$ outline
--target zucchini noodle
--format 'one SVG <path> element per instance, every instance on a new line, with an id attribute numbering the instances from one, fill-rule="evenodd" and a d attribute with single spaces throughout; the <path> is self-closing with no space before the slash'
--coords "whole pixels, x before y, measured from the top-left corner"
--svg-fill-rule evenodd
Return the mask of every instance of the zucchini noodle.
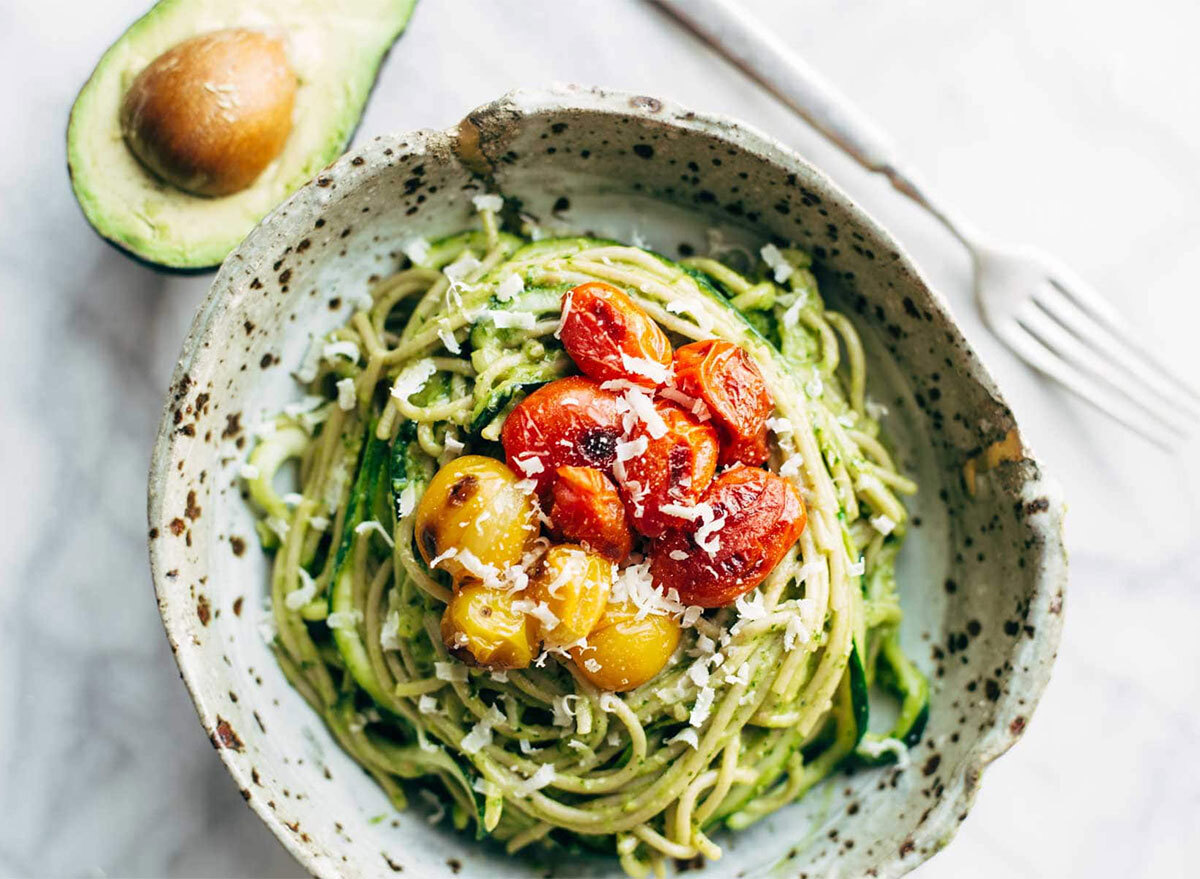
<path id="1" fill-rule="evenodd" d="M 745 827 L 797 798 L 848 761 L 872 764 L 901 759 L 920 736 L 928 710 L 928 686 L 898 646 L 900 612 L 893 566 L 908 518 L 899 496 L 917 487 L 897 470 L 870 412 L 862 344 L 850 320 L 825 308 L 805 252 L 764 247 L 764 262 L 749 276 L 707 257 L 674 262 L 638 247 L 585 238 L 529 240 L 507 233 L 481 197 L 482 228 L 411 248 L 410 266 L 375 283 L 348 324 L 317 340 L 298 373 L 309 395 L 267 424 L 242 471 L 265 548 L 274 554 L 270 594 L 274 651 L 287 678 L 400 810 L 418 789 L 444 803 L 455 826 L 497 839 L 511 852 L 538 845 L 615 854 L 631 877 L 663 873 L 667 859 L 720 858 L 718 829 Z M 753 357 L 774 400 L 769 468 L 794 482 L 807 505 L 808 525 L 798 542 L 758 588 L 730 606 L 685 618 L 681 645 L 658 677 L 626 694 L 601 693 L 553 654 L 518 672 L 469 668 L 447 654 L 437 626 L 452 590 L 444 572 L 429 569 L 413 548 L 413 511 L 436 468 L 464 451 L 503 458 L 497 442 L 504 419 L 526 392 L 574 371 L 556 336 L 564 291 L 592 280 L 624 289 L 678 344 L 717 336 L 740 345 Z M 898 698 L 900 719 L 885 733 L 867 732 L 867 688 L 875 683 Z M 275 488 L 276 473 L 290 460 L 298 463 L 299 491 L 284 495 Z"/>

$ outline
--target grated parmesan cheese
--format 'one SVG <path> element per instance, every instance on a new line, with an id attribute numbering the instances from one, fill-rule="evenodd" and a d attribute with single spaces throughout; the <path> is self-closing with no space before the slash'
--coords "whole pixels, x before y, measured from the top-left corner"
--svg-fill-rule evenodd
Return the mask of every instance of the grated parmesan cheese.
<path id="1" fill-rule="evenodd" d="M 516 328 L 529 330 L 534 328 L 536 324 L 536 318 L 534 314 L 527 312 L 515 312 L 495 310 L 490 310 L 485 313 L 497 329 L 503 329 Z"/>
<path id="2" fill-rule="evenodd" d="M 411 396 L 423 388 L 428 380 L 436 373 L 437 369 L 432 359 L 425 358 L 408 366 L 397 376 L 391 391 L 391 396 L 406 403 Z"/>
<path id="3" fill-rule="evenodd" d="M 355 379 L 348 377 L 340 380 L 336 383 L 337 401 L 339 408 L 344 411 L 349 411 L 354 409 L 357 403 L 357 398 L 355 386 Z"/>
<path id="4" fill-rule="evenodd" d="M 809 643 L 811 636 L 801 616 L 798 614 L 789 618 L 784 633 L 783 641 L 785 650 L 791 651 L 798 645 L 805 645 Z"/>
<path id="5" fill-rule="evenodd" d="M 705 336 L 710 335 L 714 327 L 713 317 L 705 310 L 694 306 L 681 300 L 676 299 L 669 301 L 666 305 L 666 311 L 675 314 L 689 314 L 694 318 L 698 327 Z"/>
<path id="6" fill-rule="evenodd" d="M 418 700 L 418 709 L 421 714 L 426 715 L 431 715 L 439 712 L 440 707 L 437 699 L 431 695 L 427 694 L 422 694 Z"/>
<path id="7" fill-rule="evenodd" d="M 328 628 L 335 630 L 352 630 L 362 621 L 363 617 L 362 612 L 356 608 L 349 611 L 336 611 L 328 614 L 326 621 Z"/>
<path id="8" fill-rule="evenodd" d="M 761 247 L 760 254 L 763 260 L 773 271 L 773 276 L 776 283 L 782 284 L 793 274 L 794 268 L 786 259 L 778 248 L 773 244 L 768 244 Z"/>
<path id="9" fill-rule="evenodd" d="M 434 662 L 435 678 L 449 682 L 467 682 L 467 668 L 458 662 Z"/>
<path id="10" fill-rule="evenodd" d="M 626 391 L 622 398 L 629 406 L 633 414 L 646 425 L 647 432 L 651 438 L 658 439 L 666 435 L 668 429 L 665 421 L 655 407 L 651 398 L 642 391 L 630 389 Z"/>
<path id="11" fill-rule="evenodd" d="M 513 458 L 514 462 L 523 473 L 527 476 L 532 476 L 544 472 L 545 468 L 540 458 L 533 454 L 528 454 L 522 458 Z"/>
<path id="12" fill-rule="evenodd" d="M 641 436 L 633 440 L 618 443 L 615 448 L 616 456 L 617 461 L 622 462 L 627 461 L 644 454 L 648 448 L 648 437 Z"/>
<path id="13" fill-rule="evenodd" d="M 503 198 L 497 194 L 489 193 L 474 196 L 472 201 L 477 211 L 481 212 L 486 211 L 493 213 L 497 213 L 502 210 L 504 202 Z"/>
<path id="14" fill-rule="evenodd" d="M 689 722 L 692 727 L 700 728 L 708 718 L 715 699 L 715 691 L 709 687 L 702 687 L 699 692 L 689 716 Z"/>
<path id="15" fill-rule="evenodd" d="M 424 265 L 428 257 L 430 249 L 429 243 L 426 239 L 417 237 L 411 240 L 402 245 L 401 250 L 414 265 Z"/>
<path id="16" fill-rule="evenodd" d="M 519 274 L 513 273 L 503 279 L 495 288 L 495 297 L 501 301 L 510 301 L 525 290 L 525 286 L 524 279 Z"/>
<path id="17" fill-rule="evenodd" d="M 461 346 L 454 334 L 447 326 L 440 326 L 437 332 L 437 336 L 447 351 L 452 354 L 457 354 L 461 353 Z"/>
<path id="18" fill-rule="evenodd" d="M 548 763 L 541 765 L 531 777 L 515 786 L 514 792 L 517 797 L 526 797 L 534 792 L 550 785 L 556 779 L 556 771 L 553 765 Z"/>
<path id="19" fill-rule="evenodd" d="M 414 484 L 408 483 L 400 493 L 398 504 L 398 514 L 402 519 L 412 514 L 416 504 L 416 489 Z"/>
<path id="20" fill-rule="evenodd" d="M 671 370 L 668 366 L 648 358 L 634 357 L 622 352 L 621 358 L 624 368 L 629 372 L 649 379 L 656 384 L 665 384 L 671 376 Z"/>
<path id="21" fill-rule="evenodd" d="M 698 750 L 699 742 L 699 735 L 696 729 L 689 727 L 682 730 L 671 738 L 666 740 L 665 744 L 672 744 L 678 742 L 685 742 L 693 748 Z"/>
<path id="22" fill-rule="evenodd" d="M 401 646 L 399 634 L 400 622 L 399 612 L 396 610 L 391 610 L 385 619 L 380 631 L 380 641 L 381 647 L 385 650 L 399 650 Z"/>
<path id="23" fill-rule="evenodd" d="M 534 617 L 541 624 L 543 633 L 552 632 L 558 625 L 560 621 L 559 617 L 552 611 L 547 603 L 543 601 L 535 602 L 527 598 L 512 602 L 512 607 L 514 611 L 527 614 Z"/>
<path id="24" fill-rule="evenodd" d="M 467 252 L 443 269 L 443 273 L 452 283 L 452 287 L 482 266 L 480 260 Z"/>
<path id="25" fill-rule="evenodd" d="M 869 521 L 872 527 L 881 534 L 885 536 L 890 535 L 895 529 L 897 523 L 888 516 L 881 514 L 870 519 Z"/>
<path id="26" fill-rule="evenodd" d="M 292 611 L 297 611 L 315 598 L 316 594 L 316 583 L 309 573 L 302 566 L 298 571 L 301 585 L 285 595 L 285 606 Z"/>
<path id="27" fill-rule="evenodd" d="M 338 357 L 343 357 L 352 363 L 357 363 L 360 358 L 360 351 L 358 345 L 352 341 L 345 340 L 332 342 L 325 344 L 322 350 L 322 358 L 327 361 L 331 362 Z"/>
<path id="28" fill-rule="evenodd" d="M 798 453 L 790 456 L 783 462 L 779 469 L 779 475 L 786 478 L 790 478 L 799 474 L 803 466 L 803 457 Z"/>
<path id="29" fill-rule="evenodd" d="M 389 547 L 394 547 L 394 542 L 392 537 L 383 526 L 381 523 L 375 520 L 368 520 L 358 524 L 354 529 L 356 535 L 362 535 L 373 531 L 379 533 Z"/>

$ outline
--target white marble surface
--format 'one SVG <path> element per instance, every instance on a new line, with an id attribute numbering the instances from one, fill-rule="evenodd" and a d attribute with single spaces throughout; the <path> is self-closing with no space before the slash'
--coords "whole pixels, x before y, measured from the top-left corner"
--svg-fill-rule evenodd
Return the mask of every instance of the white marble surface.
<path id="1" fill-rule="evenodd" d="M 145 560 L 144 484 L 150 444 L 175 353 L 210 278 L 154 274 L 103 245 L 84 224 L 66 182 L 63 136 L 70 100 L 103 49 L 143 7 L 142 0 L 7 2 L 0 9 L 0 340 L 0 574 L 0 876 L 297 876 L 303 873 L 243 804 L 199 727 L 160 630 Z M 640 0 L 422 1 L 409 32 L 391 53 L 360 133 L 452 124 L 467 109 L 517 85 L 572 81 L 623 87 L 742 117 L 797 146 L 893 228 L 952 306 L 1022 418 L 1028 436 L 1066 487 L 1073 570 L 1064 638 L 1055 676 L 1024 740 L 989 772 L 976 806 L 951 847 L 915 874 L 923 879 L 950 877 L 1194 877 L 1200 860 L 1200 764 L 1194 755 L 1200 734 L 1200 522 L 1198 445 L 1172 458 L 1132 438 L 1024 369 L 985 333 L 972 310 L 966 256 L 928 219 L 860 170 Z M 1191 0 L 1080 3 L 1076 0 L 751 1 L 752 7 L 888 129 L 938 188 L 986 230 L 1056 251 L 1096 284 L 1180 371 L 1200 379 L 1196 269 L 1200 264 L 1200 114 L 1199 7 Z"/>

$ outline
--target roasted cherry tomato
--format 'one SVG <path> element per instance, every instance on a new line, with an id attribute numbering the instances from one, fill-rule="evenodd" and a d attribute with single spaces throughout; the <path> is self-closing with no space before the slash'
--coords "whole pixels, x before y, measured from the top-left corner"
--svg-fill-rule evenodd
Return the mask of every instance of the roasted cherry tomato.
<path id="1" fill-rule="evenodd" d="M 645 423 L 638 423 L 634 442 L 647 441 L 646 451 L 617 465 L 615 471 L 626 508 L 635 528 L 645 536 L 656 537 L 668 530 L 687 526 L 689 519 L 664 511 L 663 507 L 694 505 L 712 480 L 718 461 L 718 438 L 714 428 L 666 401 L 659 400 L 653 405 L 667 426 L 666 434 L 652 439 Z"/>
<path id="2" fill-rule="evenodd" d="M 558 621 L 548 630 L 534 615 L 530 615 L 540 637 L 548 648 L 568 646 L 587 636 L 597 624 L 607 607 L 613 579 L 613 566 L 608 560 L 579 546 L 559 545 L 550 548 L 537 565 L 530 585 L 522 597 L 539 604 L 543 604 Z"/>
<path id="3" fill-rule="evenodd" d="M 764 379 L 754 362 L 741 347 L 724 340 L 707 340 L 688 344 L 677 350 L 674 357 L 675 385 L 681 392 L 704 401 L 723 436 L 721 464 L 742 463 L 752 465 L 764 464 L 768 456 L 766 421 L 773 407 Z"/>
<path id="4" fill-rule="evenodd" d="M 502 571 L 521 562 L 526 550 L 537 535 L 538 526 L 531 497 L 518 486 L 519 477 L 500 461 L 480 455 L 466 455 L 450 461 L 434 475 L 415 511 L 414 527 L 418 548 L 427 564 L 451 550 L 456 553 L 439 561 L 439 568 L 450 573 L 456 589 L 465 582 L 478 581 L 478 572 L 472 574 L 462 560 L 468 552 L 480 563 Z"/>
<path id="5" fill-rule="evenodd" d="M 605 283 L 593 282 L 575 287 L 564 295 L 562 325 L 560 335 L 566 350 L 583 373 L 601 382 L 617 379 L 625 379 L 646 387 L 655 387 L 663 382 L 671 364 L 671 346 L 665 334 L 643 309 L 619 289 Z"/>
<path id="6" fill-rule="evenodd" d="M 537 650 L 536 623 L 513 607 L 513 595 L 505 591 L 489 589 L 478 583 L 469 583 L 459 589 L 443 613 L 441 631 L 443 641 L 449 652 L 466 663 L 494 669 L 512 669 L 528 667 Z"/>
<path id="7" fill-rule="evenodd" d="M 630 552 L 632 540 L 625 509 L 615 486 L 605 474 L 594 468 L 566 466 L 558 468 L 553 490 L 553 506 L 550 514 L 555 528 L 563 537 L 580 543 L 613 562 L 622 562 Z"/>
<path id="8" fill-rule="evenodd" d="M 574 376 L 555 381 L 536 390 L 514 408 L 503 425 L 501 439 L 509 466 L 519 475 L 536 480 L 539 493 L 545 501 L 561 466 L 591 467 L 604 471 L 610 468 L 616 457 L 616 447 L 624 431 L 616 394 L 600 389 L 597 383 L 585 377 Z"/>
<path id="9" fill-rule="evenodd" d="M 720 474 L 702 498 L 711 507 L 713 522 L 725 521 L 710 532 L 701 521 L 684 530 L 670 531 L 656 542 L 651 552 L 651 572 L 656 586 L 661 589 L 677 588 L 682 602 L 707 607 L 725 606 L 761 583 L 800 536 L 806 525 L 806 509 L 795 488 L 789 481 L 762 469 L 738 466 Z"/>
<path id="10" fill-rule="evenodd" d="M 599 689 L 616 692 L 629 691 L 653 679 L 664 667 L 680 642 L 681 626 L 673 617 L 650 614 L 638 620 L 637 609 L 631 602 L 609 605 L 587 638 L 586 646 L 572 648 L 571 654 L 577 668 L 586 679 Z"/>

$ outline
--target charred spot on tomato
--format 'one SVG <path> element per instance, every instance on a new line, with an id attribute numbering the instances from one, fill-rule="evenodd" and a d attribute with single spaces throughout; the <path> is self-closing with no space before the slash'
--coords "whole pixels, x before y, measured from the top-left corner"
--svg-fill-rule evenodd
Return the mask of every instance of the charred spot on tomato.
<path id="1" fill-rule="evenodd" d="M 686 489 L 691 487 L 692 477 L 692 470 L 690 466 L 692 460 L 692 456 L 687 448 L 681 445 L 671 447 L 667 457 L 667 468 L 669 485 L 673 488 L 677 487 Z"/>
<path id="2" fill-rule="evenodd" d="M 420 537 L 421 544 L 428 558 L 434 558 L 439 554 L 438 549 L 439 540 L 436 530 L 433 526 L 429 526 L 422 530 Z"/>
<path id="3" fill-rule="evenodd" d="M 603 466 L 609 465 L 615 460 L 617 443 L 621 432 L 614 427 L 596 427 L 586 430 L 580 437 L 578 443 L 579 450 L 590 463 Z"/>
<path id="4" fill-rule="evenodd" d="M 465 474 L 450 487 L 447 503 L 452 506 L 460 506 L 471 500 L 478 488 L 478 478 L 472 474 Z"/>
<path id="5" fill-rule="evenodd" d="M 573 376 L 552 382 L 536 390 L 518 404 L 507 418 L 502 429 L 501 440 L 509 466 L 518 472 L 526 472 L 522 464 L 535 457 L 542 465 L 540 472 L 528 474 L 535 482 L 539 494 L 544 501 L 554 482 L 558 468 L 564 466 L 594 467 L 608 473 L 616 457 L 616 448 L 623 431 L 617 395 L 601 388 L 597 382 L 582 376 Z"/>

